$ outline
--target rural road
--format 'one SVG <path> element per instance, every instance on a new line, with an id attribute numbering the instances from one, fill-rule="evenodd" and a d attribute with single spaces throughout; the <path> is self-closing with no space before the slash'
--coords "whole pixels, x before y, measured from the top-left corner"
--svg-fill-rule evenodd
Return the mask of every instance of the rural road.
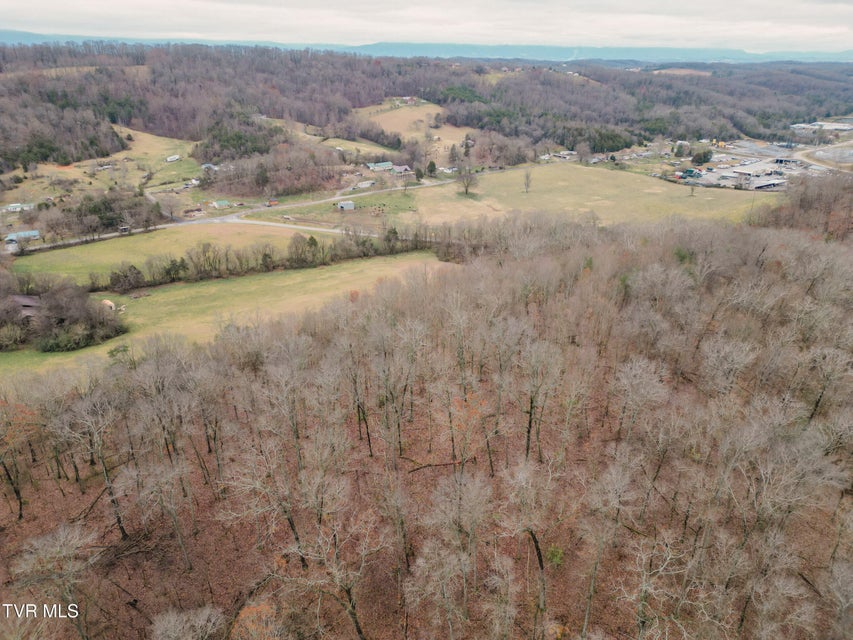
<path id="1" fill-rule="evenodd" d="M 187 224 L 213 224 L 225 222 L 238 222 L 254 224 L 264 224 L 274 226 L 280 226 L 309 231 L 320 231 L 335 233 L 342 233 L 342 231 L 331 228 L 281 223 L 270 221 L 258 221 L 244 220 L 245 216 L 255 213 L 285 211 L 291 209 L 321 204 L 332 203 L 345 199 L 353 200 L 384 193 L 429 188 L 453 183 L 456 179 L 445 179 L 432 181 L 417 185 L 393 187 L 356 193 L 345 189 L 338 192 L 335 196 L 319 199 L 272 206 L 262 206 L 245 209 L 221 216 L 212 218 L 204 218 L 180 222 L 168 223 L 154 227 L 158 229 Z M 156 194 L 171 192 L 171 188 L 158 191 L 147 190 L 144 195 L 150 202 L 156 203 Z M 106 233 L 103 237 L 107 237 Z"/>
<path id="2" fill-rule="evenodd" d="M 843 171 L 850 173 L 851 171 L 839 165 L 844 163 L 834 163 L 821 158 L 819 154 L 831 155 L 833 151 L 838 152 L 847 152 L 848 157 L 853 158 L 853 142 L 849 140 L 831 145 L 812 148 L 802 151 L 798 151 L 793 154 L 793 157 L 808 163 L 822 166 L 831 169 Z"/>
<path id="3" fill-rule="evenodd" d="M 456 180 L 451 179 L 404 187 L 395 187 L 358 193 L 343 191 L 332 197 L 269 207 L 264 206 L 246 209 L 219 217 L 198 219 L 184 222 L 166 224 L 156 228 L 161 228 L 182 225 L 233 223 L 261 225 L 280 227 L 309 232 L 320 232 L 336 234 L 343 234 L 347 232 L 339 228 L 303 225 L 284 222 L 257 220 L 246 220 L 245 216 L 255 213 L 264 212 L 275 212 L 320 204 L 333 203 L 342 199 L 356 199 L 383 193 L 429 188 L 449 184 Z"/>
<path id="4" fill-rule="evenodd" d="M 346 231 L 336 228 L 328 228 L 293 224 L 259 220 L 246 220 L 239 216 L 235 217 L 201 220 L 183 223 L 178 223 L 169 226 L 185 225 L 190 224 L 245 224 L 280 227 L 302 231 L 328 233 L 344 235 Z M 244 215 L 250 212 L 245 212 L 240 215 Z"/>

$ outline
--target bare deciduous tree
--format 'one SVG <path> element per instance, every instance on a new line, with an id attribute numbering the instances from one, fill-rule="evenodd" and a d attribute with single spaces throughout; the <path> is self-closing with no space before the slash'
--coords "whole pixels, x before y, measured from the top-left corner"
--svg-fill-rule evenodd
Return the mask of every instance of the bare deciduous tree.
<path id="1" fill-rule="evenodd" d="M 476 171 L 471 166 L 468 162 L 458 168 L 457 181 L 464 194 L 468 195 L 470 190 L 476 187 L 479 181 Z"/>
<path id="2" fill-rule="evenodd" d="M 536 464 L 530 461 L 524 461 L 506 473 L 504 480 L 507 490 L 507 500 L 504 506 L 504 525 L 513 536 L 523 535 L 528 537 L 533 545 L 538 568 L 537 577 L 538 591 L 531 636 L 533 640 L 544 638 L 547 607 L 547 586 L 542 545 L 540 537 L 547 528 L 561 519 L 564 506 L 558 496 L 557 475 L 551 466 Z"/>
<path id="3" fill-rule="evenodd" d="M 73 605 L 78 608 L 80 614 L 70 619 L 82 640 L 90 640 L 87 621 L 87 605 L 80 587 L 85 572 L 94 560 L 91 548 L 95 536 L 78 525 L 72 526 L 62 525 L 51 533 L 33 540 L 26 545 L 23 552 L 15 561 L 12 568 L 12 574 L 18 586 L 25 588 L 35 588 L 45 595 L 47 600 L 61 603 L 67 608 Z"/>
<path id="4" fill-rule="evenodd" d="M 515 620 L 518 612 L 517 597 L 522 585 L 516 578 L 511 559 L 504 556 L 496 556 L 491 564 L 490 570 L 484 581 L 487 592 L 485 606 L 490 628 L 490 637 L 494 640 L 508 640 L 512 635 Z"/>
<path id="5" fill-rule="evenodd" d="M 535 435 L 538 462 L 543 462 L 543 455 L 540 438 L 541 426 L 548 397 L 558 383 L 561 372 L 560 362 L 557 356 L 559 351 L 554 345 L 538 340 L 527 340 L 522 344 L 518 358 L 516 386 L 521 396 L 519 404 L 522 412 L 526 416 L 524 460 L 529 460 L 533 436 Z"/>
<path id="6" fill-rule="evenodd" d="M 294 575 L 284 573 L 278 576 L 286 588 L 304 596 L 311 595 L 317 598 L 329 598 L 342 608 L 351 622 L 359 640 L 368 640 L 358 613 L 357 602 L 357 589 L 364 575 L 368 564 L 387 547 L 384 532 L 375 515 L 367 510 L 354 514 L 351 508 L 346 512 L 338 511 L 326 518 L 323 525 L 315 526 L 312 534 L 306 536 L 302 549 L 293 544 L 285 549 L 284 554 L 303 556 L 312 564 L 309 571 Z"/>
<path id="7" fill-rule="evenodd" d="M 301 551 L 302 545 L 296 521 L 296 513 L 299 503 L 297 483 L 293 477 L 293 467 L 288 458 L 287 449 L 279 442 L 269 441 L 245 452 L 238 467 L 226 482 L 231 489 L 234 498 L 224 513 L 224 517 L 235 518 L 246 518 L 255 523 L 258 530 L 258 542 L 262 544 L 274 538 L 281 519 L 285 520 L 293 537 L 297 556 L 303 569 L 308 569 L 307 560 Z"/>
<path id="8" fill-rule="evenodd" d="M 74 421 L 67 426 L 67 436 L 82 446 L 89 456 L 91 466 L 97 464 L 100 468 L 113 513 L 116 525 L 123 539 L 127 539 L 128 535 L 123 522 L 122 511 L 113 484 L 112 470 L 114 465 L 108 461 L 111 451 L 109 440 L 111 432 L 117 423 L 118 413 L 115 403 L 122 396 L 111 394 L 108 385 L 97 380 L 90 380 L 88 388 L 83 390 L 74 409 Z"/>
<path id="9" fill-rule="evenodd" d="M 424 544 L 414 564 L 412 575 L 406 586 L 406 599 L 408 604 L 426 615 L 435 633 L 441 633 L 440 629 L 445 628 L 448 640 L 455 640 L 460 634 L 460 626 L 466 618 L 459 594 L 462 588 L 462 577 L 468 569 L 465 558 L 461 552 L 448 550 L 439 540 L 428 539 Z"/>
<path id="10" fill-rule="evenodd" d="M 218 610 L 210 606 L 205 606 L 198 609 L 187 611 L 180 611 L 172 610 L 159 614 L 154 617 L 151 627 L 151 640 L 210 640 L 216 636 L 224 621 L 222 613 Z"/>

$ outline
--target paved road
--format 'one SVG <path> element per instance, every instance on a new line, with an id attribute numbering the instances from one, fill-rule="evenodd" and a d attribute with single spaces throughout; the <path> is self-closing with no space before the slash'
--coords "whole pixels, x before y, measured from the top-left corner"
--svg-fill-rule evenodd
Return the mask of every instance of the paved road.
<path id="1" fill-rule="evenodd" d="M 279 205 L 271 207 L 263 206 L 244 209 L 218 217 L 197 219 L 188 221 L 170 222 L 150 227 L 149 230 L 156 230 L 191 224 L 211 224 L 236 223 L 280 227 L 309 232 L 319 232 L 335 234 L 343 234 L 347 231 L 333 227 L 326 227 L 267 220 L 246 220 L 245 216 L 255 213 L 265 212 L 271 213 L 319 204 L 332 203 L 344 198 L 354 200 L 383 193 L 429 188 L 453 183 L 456 179 L 445 179 L 432 181 L 417 185 L 396 187 L 355 193 L 349 190 L 339 191 L 335 196 L 319 199 Z M 853 142 L 846 141 L 841 143 L 794 152 L 792 156 L 812 164 L 817 164 L 830 168 L 839 168 L 826 161 L 822 162 L 814 156 L 816 151 L 826 152 L 833 149 L 850 148 Z M 106 233 L 92 240 L 42 244 L 29 246 L 28 251 L 32 252 L 67 246 L 71 246 L 118 237 L 123 234 L 115 233 Z M 727 151 L 733 155 L 745 155 L 756 150 L 741 148 Z M 145 198 L 156 204 L 156 195 L 159 191 L 145 190 Z M 134 229 L 133 233 L 143 232 L 143 229 Z M 171 192 L 170 188 L 161 192 Z M 369 234 L 375 237 L 378 234 Z"/>
<path id="2" fill-rule="evenodd" d="M 291 209 L 339 201 L 343 198 L 352 200 L 383 193 L 429 188 L 449 184 L 455 181 L 454 178 L 405 187 L 394 187 L 383 189 L 356 193 L 346 190 L 341 191 L 335 196 L 321 199 L 305 201 L 269 207 L 264 206 L 245 209 L 216 218 L 206 218 L 190 221 L 189 224 L 200 224 L 213 222 L 217 220 L 228 220 L 241 219 L 245 216 L 254 213 L 284 211 Z"/>
<path id="3" fill-rule="evenodd" d="M 448 179 L 429 182 L 424 184 L 402 187 L 396 187 L 356 193 L 346 190 L 338 192 L 336 196 L 325 198 L 281 205 L 256 207 L 245 209 L 221 216 L 210 218 L 202 218 L 184 222 L 162 225 L 162 227 L 191 224 L 214 224 L 231 223 L 250 224 L 280 227 L 309 232 L 319 232 L 344 235 L 347 231 L 334 227 L 313 226 L 302 224 L 264 220 L 247 220 L 244 216 L 262 212 L 271 213 L 320 204 L 337 202 L 344 198 L 353 200 L 382 193 L 429 188 L 449 184 L 456 180 Z M 369 236 L 378 237 L 378 234 L 370 233 Z"/>
<path id="4" fill-rule="evenodd" d="M 308 226 L 283 222 L 268 221 L 262 220 L 247 220 L 240 217 L 250 212 L 242 212 L 239 216 L 235 217 L 230 216 L 219 218 L 196 220 L 182 224 L 246 224 L 279 227 L 310 232 L 318 232 L 344 235 L 347 231 L 336 228 L 329 228 L 313 226 Z M 368 234 L 372 236 L 377 234 Z"/>
<path id="5" fill-rule="evenodd" d="M 148 231 L 164 229 L 185 225 L 233 223 L 280 227 L 309 232 L 319 232 L 344 235 L 346 231 L 338 228 L 317 226 L 262 220 L 246 220 L 245 216 L 253 213 L 282 211 L 295 208 L 338 201 L 345 197 L 349 199 L 361 198 L 377 194 L 412 189 L 421 189 L 444 185 L 454 182 L 453 178 L 404 187 L 395 187 L 358 193 L 353 193 L 345 190 L 332 197 L 269 207 L 263 206 L 240 210 L 223 216 L 185 221 L 169 222 L 149 227 Z M 32 252 L 79 245 L 106 240 L 124 235 L 117 232 L 102 234 L 92 239 L 30 245 L 26 251 Z M 155 204 L 157 191 L 145 191 L 145 198 Z M 132 229 L 133 234 L 146 231 L 144 228 Z M 378 237 L 378 234 L 370 233 L 369 236 Z"/>
<path id="6" fill-rule="evenodd" d="M 821 157 L 819 154 L 832 155 L 833 151 L 843 151 L 847 157 L 853 157 L 853 141 L 844 141 L 833 145 L 817 147 L 795 152 L 794 157 L 808 163 L 822 166 L 828 168 L 843 171 L 850 173 L 850 171 L 841 167 L 836 164 Z M 846 161 L 842 160 L 842 163 Z"/>

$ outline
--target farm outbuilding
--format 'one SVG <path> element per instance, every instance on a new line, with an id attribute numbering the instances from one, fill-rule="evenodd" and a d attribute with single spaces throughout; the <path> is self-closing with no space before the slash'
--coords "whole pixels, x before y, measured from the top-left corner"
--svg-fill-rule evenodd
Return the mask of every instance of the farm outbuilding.
<path id="1" fill-rule="evenodd" d="M 9 213 L 16 213 L 30 211 L 35 209 L 35 205 L 31 203 L 13 203 L 5 207 L 5 211 Z"/>
<path id="2" fill-rule="evenodd" d="M 778 189 L 786 185 L 787 181 L 782 179 L 772 180 L 760 184 L 756 184 L 754 187 L 755 190 L 769 190 Z"/>
<path id="3" fill-rule="evenodd" d="M 341 201 L 336 204 L 336 209 L 343 210 L 347 211 L 355 209 L 355 203 L 352 201 Z"/>
<path id="4" fill-rule="evenodd" d="M 28 295 L 11 295 L 10 300 L 18 307 L 21 317 L 25 319 L 29 319 L 37 314 L 42 305 L 40 297 Z"/>

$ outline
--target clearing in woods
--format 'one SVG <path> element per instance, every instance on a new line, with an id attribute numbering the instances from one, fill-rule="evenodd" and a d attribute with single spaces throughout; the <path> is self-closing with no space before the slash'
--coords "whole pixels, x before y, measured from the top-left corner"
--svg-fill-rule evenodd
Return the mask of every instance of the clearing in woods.
<path id="1" fill-rule="evenodd" d="M 314 235 L 319 239 L 332 236 L 320 233 L 299 232 L 288 228 L 234 223 L 222 224 L 212 223 L 184 225 L 147 233 L 141 233 L 68 248 L 40 252 L 14 259 L 13 270 L 18 273 L 49 273 L 71 277 L 80 284 L 88 284 L 90 272 L 106 275 L 124 262 L 128 262 L 142 269 L 147 258 L 167 254 L 179 258 L 185 254 L 186 250 L 204 242 L 211 242 L 223 247 L 245 248 L 255 244 L 269 243 L 281 251 L 286 251 L 292 237 L 297 233 L 304 235 Z"/>
<path id="2" fill-rule="evenodd" d="M 397 153 L 393 150 L 388 148 L 364 139 L 357 139 L 354 141 L 347 140 L 340 138 L 328 138 L 324 139 L 318 139 L 318 144 L 335 149 L 340 148 L 347 152 L 367 157 L 372 156 L 385 156 L 390 153 Z"/>
<path id="3" fill-rule="evenodd" d="M 349 153 L 357 153 L 369 156 L 384 155 L 395 152 L 394 150 L 365 139 L 348 140 L 341 138 L 327 138 L 323 136 L 320 128 L 303 123 L 281 119 L 266 118 L 266 121 L 279 126 L 295 135 L 299 140 L 332 148 L 339 148 Z"/>
<path id="4" fill-rule="evenodd" d="M 22 371 L 43 371 L 56 366 L 84 366 L 87 360 L 104 358 L 111 349 L 124 344 L 134 344 L 158 334 L 177 334 L 196 342 L 208 342 L 224 326 L 230 323 L 243 325 L 318 308 L 324 304 L 351 291 L 368 291 L 380 280 L 404 276 L 407 270 L 419 271 L 454 267 L 440 263 L 431 252 L 414 252 L 401 255 L 355 260 L 320 268 L 280 271 L 234 278 L 168 285 L 145 290 L 148 295 L 139 298 L 103 293 L 92 294 L 98 300 L 107 298 L 119 305 L 126 305 L 125 319 L 130 327 L 129 333 L 97 346 L 70 353 L 47 354 L 28 349 L 0 354 L 0 376 Z"/>
<path id="5" fill-rule="evenodd" d="M 123 161 L 125 157 L 130 158 L 134 164 L 143 167 L 144 171 L 150 171 L 152 175 L 148 186 L 155 186 L 180 182 L 199 176 L 201 172 L 200 164 L 189 156 L 196 143 L 192 141 L 187 141 L 159 136 L 115 126 L 117 133 L 124 138 L 129 134 L 134 138 L 129 142 L 130 148 L 113 155 L 111 159 Z M 171 163 L 165 162 L 167 158 L 175 155 L 180 156 L 180 160 Z"/>
<path id="6" fill-rule="evenodd" d="M 78 197 L 88 192 L 97 197 L 112 187 L 135 189 L 141 184 L 146 173 L 152 174 L 147 188 L 182 182 L 201 175 L 200 165 L 188 155 L 196 143 L 153 135 L 114 125 L 114 130 L 128 144 L 128 148 L 105 158 L 91 159 L 65 166 L 50 164 L 39 164 L 34 171 L 24 173 L 19 169 L 6 175 L 18 174 L 26 179 L 15 189 L 0 194 L 0 206 L 13 202 L 39 203 L 49 195 L 55 199 L 69 193 Z M 181 160 L 170 163 L 165 162 L 167 157 L 179 155 Z M 133 138 L 129 141 L 125 138 L 129 135 Z"/>
<path id="7" fill-rule="evenodd" d="M 476 129 L 443 124 L 436 128 L 431 127 L 436 115 L 444 116 L 444 110 L 441 106 L 420 101 L 415 105 L 399 104 L 397 100 L 389 100 L 382 104 L 353 110 L 357 115 L 377 123 L 387 132 L 398 133 L 404 140 L 414 138 L 421 140 L 429 140 L 429 146 L 427 150 L 427 158 L 435 161 L 438 166 L 449 166 L 449 148 L 455 144 L 461 155 L 462 150 L 461 146 L 466 134 L 476 135 Z"/>

